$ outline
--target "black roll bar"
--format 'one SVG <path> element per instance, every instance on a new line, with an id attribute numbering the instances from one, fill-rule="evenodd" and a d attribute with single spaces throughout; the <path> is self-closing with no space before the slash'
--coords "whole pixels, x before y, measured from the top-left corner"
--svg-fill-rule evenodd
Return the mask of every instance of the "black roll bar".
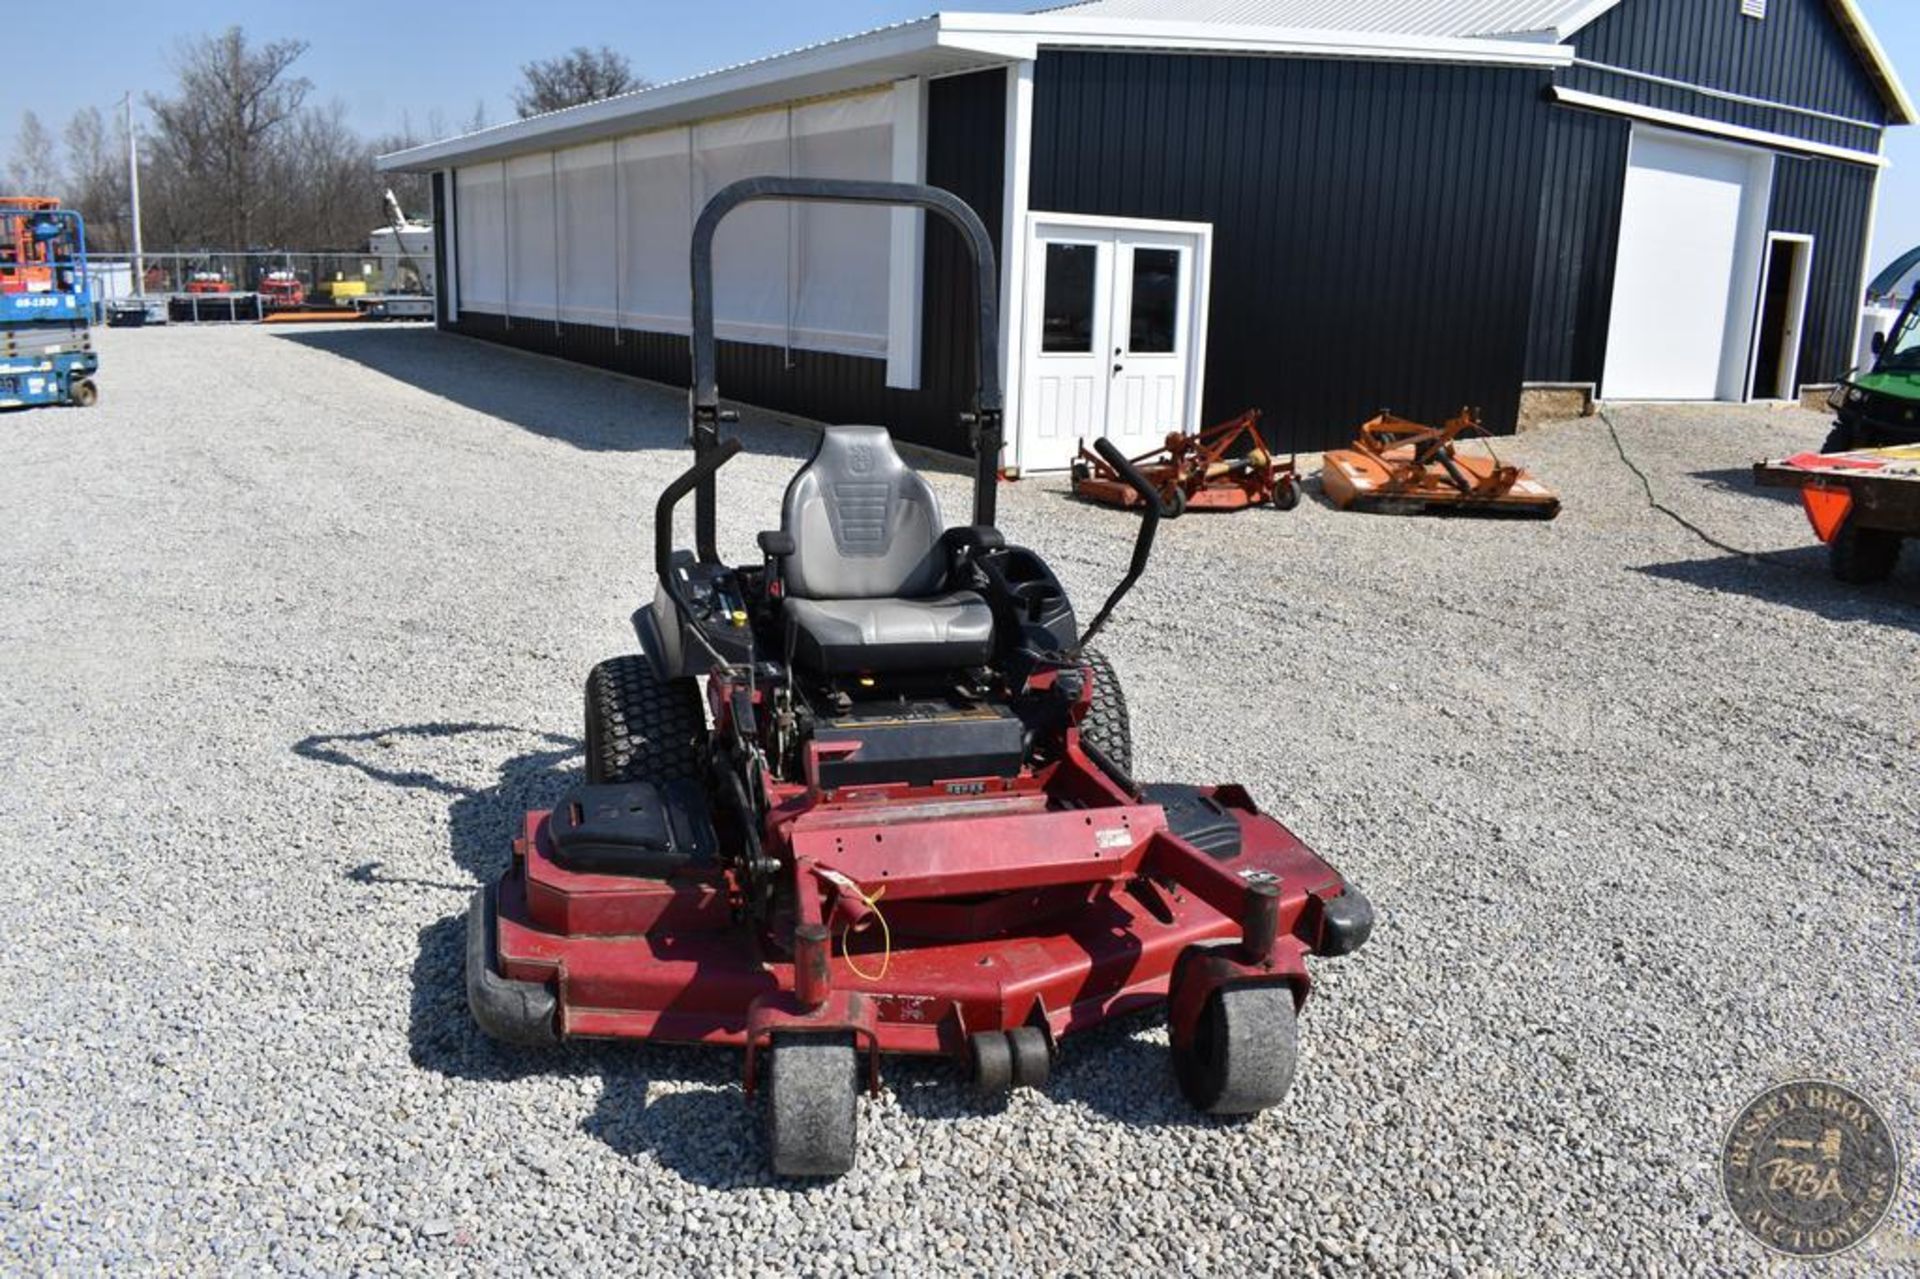
<path id="1" fill-rule="evenodd" d="M 712 242 L 719 223 L 740 204 L 770 200 L 884 205 L 925 209 L 942 215 L 960 234 L 974 262 L 978 322 L 973 339 L 977 380 L 972 401 L 962 414 L 976 454 L 973 524 L 993 526 L 999 457 L 1003 443 L 1003 395 L 998 358 L 998 275 L 994 249 L 986 228 L 974 210 L 951 192 L 929 185 L 839 179 L 763 176 L 739 179 L 716 193 L 703 208 L 694 226 L 691 247 L 692 386 L 690 396 L 690 437 L 697 463 L 718 446 L 720 414 L 714 322 Z M 696 544 L 700 560 L 719 562 L 715 544 L 716 496 L 712 469 L 699 478 L 696 495 Z"/>

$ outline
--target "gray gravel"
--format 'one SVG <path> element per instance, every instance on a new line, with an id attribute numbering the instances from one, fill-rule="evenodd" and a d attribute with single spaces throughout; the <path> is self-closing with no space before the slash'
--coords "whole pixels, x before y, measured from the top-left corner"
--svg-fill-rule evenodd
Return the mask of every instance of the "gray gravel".
<path id="1" fill-rule="evenodd" d="M 1291 1107 L 1245 1125 L 1194 1121 L 1173 1094 L 1161 1028 L 1142 1019 L 1071 1040 L 1049 1091 L 982 1113 L 944 1065 L 901 1063 L 864 1113 L 860 1165 L 837 1185 L 774 1185 L 730 1054 L 614 1046 L 517 1053 L 485 1043 L 463 1014 L 459 917 L 469 885 L 498 871 L 520 810 L 555 797 L 579 770 L 578 684 L 592 661 L 632 647 L 625 617 L 646 590 L 650 501 L 682 461 L 680 394 L 409 328 L 172 330 L 104 333 L 100 407 L 0 416 L 0 858 L 7 996 L 0 1014 L 0 1270 L 468 1272 L 524 1262 L 538 1272 L 1106 1272 L 1126 1266 L 1211 1273 L 1754 1272 L 1767 1263 L 1720 1203 L 1714 1173 L 1723 1126 L 1767 1083 L 1810 1072 L 1846 1078 L 1880 1101 L 1911 1150 L 1920 1104 L 1914 897 L 1920 817 L 1920 553 L 1879 589 L 1833 584 L 1796 508 L 1746 485 L 1751 459 L 1818 443 L 1822 420 L 1793 410 L 1620 410 L 1620 432 L 1666 501 L 1732 544 L 1781 556 L 1777 565 L 1725 555 L 1650 510 L 1596 422 L 1557 425 L 1504 447 L 1564 490 L 1568 512 L 1549 526 L 1336 515 L 1319 505 L 1168 525 L 1158 560 L 1107 642 L 1135 707 L 1139 770 L 1149 778 L 1236 779 L 1370 891 L 1384 919 L 1368 951 L 1320 968 Z M 1033 481 L 1006 490 L 1002 526 L 1047 552 L 1089 610 L 1122 567 L 1131 525 Z M 723 541 L 745 559 L 806 437 L 757 421 L 724 481 Z M 1894 1272 L 1920 1256 L 1919 1178 L 1910 1174 L 1894 1226 L 1830 1272 Z M 940 478 L 957 514 L 965 480 Z"/>

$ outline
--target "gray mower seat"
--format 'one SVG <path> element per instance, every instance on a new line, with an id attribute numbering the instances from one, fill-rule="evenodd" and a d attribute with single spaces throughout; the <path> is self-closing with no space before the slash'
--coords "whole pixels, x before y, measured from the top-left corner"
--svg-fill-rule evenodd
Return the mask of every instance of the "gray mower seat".
<path id="1" fill-rule="evenodd" d="M 991 657 L 994 636 L 991 609 L 976 592 L 945 590 L 950 564 L 939 503 L 930 485 L 900 459 L 885 428 L 866 426 L 827 427 L 815 454 L 790 482 L 783 505 L 782 528 L 792 548 L 779 559 L 790 660 L 824 674 L 858 674 L 951 669 L 982 665 Z"/>

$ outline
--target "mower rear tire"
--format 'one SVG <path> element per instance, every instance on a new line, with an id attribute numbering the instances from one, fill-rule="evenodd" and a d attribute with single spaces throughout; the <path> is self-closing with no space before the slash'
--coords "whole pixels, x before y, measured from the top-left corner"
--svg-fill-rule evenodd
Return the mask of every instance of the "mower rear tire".
<path id="1" fill-rule="evenodd" d="M 1251 1115 L 1280 1103 L 1290 1087 L 1297 1059 L 1297 1018 L 1292 990 L 1283 985 L 1228 987 L 1212 993 L 1204 1007 L 1190 1044 L 1173 1048 L 1174 1069 L 1182 1092 L 1193 1106 L 1203 1113 L 1220 1116 Z"/>
<path id="2" fill-rule="evenodd" d="M 661 681 L 643 655 L 628 655 L 601 662 L 592 669 L 585 684 L 586 773 L 589 783 L 663 782 L 699 777 L 707 730 L 697 681 L 689 677 Z"/>
<path id="3" fill-rule="evenodd" d="M 1299 506 L 1302 494 L 1298 479 L 1288 477 L 1276 484 L 1272 498 L 1272 505 L 1276 510 L 1284 512 L 1291 511 Z"/>
<path id="4" fill-rule="evenodd" d="M 1847 518 L 1829 545 L 1829 558 L 1832 574 L 1841 581 L 1854 584 L 1868 584 L 1884 581 L 1893 573 L 1898 561 L 1903 540 L 1901 535 L 1887 530 L 1863 528 L 1852 518 Z"/>
<path id="5" fill-rule="evenodd" d="M 1092 703 L 1079 726 L 1080 737 L 1095 747 L 1123 772 L 1131 774 L 1133 765 L 1130 719 L 1126 698 L 1110 659 L 1098 649 L 1086 649 L 1081 657 L 1092 671 L 1094 683 Z"/>
<path id="6" fill-rule="evenodd" d="M 793 1177 L 839 1176 L 853 1167 L 857 1142 L 857 1053 L 851 1035 L 775 1035 L 765 1060 L 770 1076 L 766 1091 L 767 1137 L 775 1174 Z"/>

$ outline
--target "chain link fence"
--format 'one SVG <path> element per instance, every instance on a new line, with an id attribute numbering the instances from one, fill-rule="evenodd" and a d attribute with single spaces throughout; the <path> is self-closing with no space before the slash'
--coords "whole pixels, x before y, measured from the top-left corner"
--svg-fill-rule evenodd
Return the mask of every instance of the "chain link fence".
<path id="1" fill-rule="evenodd" d="M 431 254 L 360 252 L 277 251 L 251 252 L 145 253 L 137 265 L 130 254 L 90 255 L 89 266 L 94 297 L 103 307 L 135 302 L 164 306 L 174 320 L 258 319 L 277 311 L 318 309 L 362 311 L 391 299 L 431 299 L 433 286 Z"/>

